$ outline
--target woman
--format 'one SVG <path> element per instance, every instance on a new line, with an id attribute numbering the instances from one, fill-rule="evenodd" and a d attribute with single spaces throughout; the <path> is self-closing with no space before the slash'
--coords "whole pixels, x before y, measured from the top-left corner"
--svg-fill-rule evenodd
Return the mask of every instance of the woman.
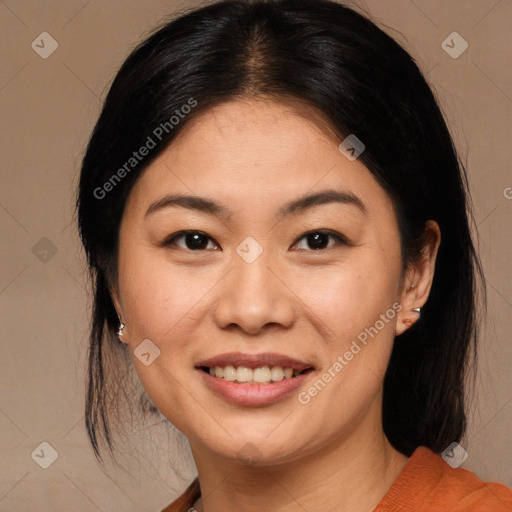
<path id="1" fill-rule="evenodd" d="M 152 407 L 187 436 L 199 475 L 184 494 L 164 510 L 318 510 L 511 511 L 512 491 L 499 483 L 485 483 L 468 471 L 451 467 L 439 454 L 457 455 L 466 426 L 465 372 L 474 365 L 477 292 L 481 271 L 470 234 L 466 178 L 436 100 L 410 55 L 365 17 L 342 5 L 324 0 L 226 1 L 195 10 L 163 26 L 133 52 L 115 77 L 83 160 L 77 205 L 79 227 L 95 286 L 86 418 L 90 439 L 98 458 L 102 444 L 112 449 L 112 434 L 123 385 L 120 379 L 124 363 L 135 370 Z"/>

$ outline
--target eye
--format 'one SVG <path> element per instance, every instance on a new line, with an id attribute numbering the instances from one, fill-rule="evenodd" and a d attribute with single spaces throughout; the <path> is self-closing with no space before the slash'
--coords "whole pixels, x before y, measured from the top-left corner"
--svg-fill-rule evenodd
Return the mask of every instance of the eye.
<path id="1" fill-rule="evenodd" d="M 199 251 L 219 248 L 219 246 L 210 236 L 200 231 L 191 230 L 187 231 L 182 231 L 172 235 L 163 242 L 162 246 L 169 246 L 176 245 L 183 249 L 193 251 Z M 315 251 L 325 249 L 329 249 L 337 245 L 349 245 L 348 241 L 344 236 L 339 233 L 328 230 L 317 230 L 303 234 L 293 245 L 297 244 L 303 240 Z M 184 245 L 176 242 L 183 239 Z M 212 242 L 213 246 L 208 247 L 208 242 Z M 334 240 L 329 246 L 329 239 Z M 299 249 L 304 249 L 304 247 L 299 247 Z"/>
<path id="2" fill-rule="evenodd" d="M 339 233 L 326 230 L 315 230 L 317 231 L 312 231 L 301 236 L 296 243 L 304 239 L 307 245 L 309 243 L 313 250 L 329 249 L 337 245 L 349 245 L 348 240 L 344 236 Z M 335 241 L 330 245 L 328 246 L 329 238 L 333 239 Z"/>
<path id="3" fill-rule="evenodd" d="M 206 249 L 210 249 L 213 247 L 207 247 L 209 241 L 213 241 L 213 239 L 204 233 L 199 231 L 183 231 L 173 235 L 165 240 L 162 245 L 166 246 L 177 245 L 182 248 L 188 250 L 196 251 Z M 185 247 L 175 242 L 178 240 L 182 240 L 183 238 Z M 215 241 L 213 249 L 219 247 Z"/>

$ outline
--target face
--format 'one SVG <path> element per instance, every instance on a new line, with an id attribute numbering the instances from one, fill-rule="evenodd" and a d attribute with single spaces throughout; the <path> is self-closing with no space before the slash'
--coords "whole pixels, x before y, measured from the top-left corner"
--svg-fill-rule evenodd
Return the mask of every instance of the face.
<path id="1" fill-rule="evenodd" d="M 281 102 L 250 100 L 222 104 L 201 114 L 187 125 L 179 137 L 143 173 L 128 198 L 120 230 L 118 286 L 115 295 L 116 306 L 126 326 L 123 340 L 128 343 L 136 371 L 153 404 L 188 437 L 194 451 L 203 451 L 238 460 L 249 447 L 257 447 L 257 458 L 271 465 L 289 461 L 351 435 L 369 418 L 380 421 L 383 378 L 391 351 L 402 294 L 400 240 L 396 217 L 391 200 L 360 160 L 349 161 L 338 148 L 340 141 L 317 121 L 312 113 Z M 218 377 L 207 374 L 209 366 L 228 367 Z M 238 383 L 247 378 L 266 382 L 274 377 L 276 381 L 260 385 Z M 193 197 L 196 201 L 173 202 L 177 195 Z M 303 374 L 290 378 L 287 367 Z M 247 368 L 264 368 L 250 373 Z"/>

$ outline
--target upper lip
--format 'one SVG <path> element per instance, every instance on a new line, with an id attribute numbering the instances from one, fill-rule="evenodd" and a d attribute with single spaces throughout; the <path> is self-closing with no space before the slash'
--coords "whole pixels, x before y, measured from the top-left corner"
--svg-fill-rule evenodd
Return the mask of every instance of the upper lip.
<path id="1" fill-rule="evenodd" d="M 303 361 L 298 360 L 282 354 L 274 353 L 248 354 L 237 352 L 239 353 L 229 353 L 221 354 L 197 363 L 195 367 L 216 367 L 214 366 L 224 367 L 228 365 L 237 366 L 245 366 L 253 369 L 265 366 L 280 366 L 284 368 L 289 367 L 298 371 L 302 371 L 313 366 Z"/>

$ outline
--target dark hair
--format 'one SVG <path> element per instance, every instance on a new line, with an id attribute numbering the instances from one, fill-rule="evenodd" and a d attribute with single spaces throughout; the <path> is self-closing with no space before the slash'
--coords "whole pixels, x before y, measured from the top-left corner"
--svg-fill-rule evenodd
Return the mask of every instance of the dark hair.
<path id="1" fill-rule="evenodd" d="M 340 4 L 326 0 L 226 0 L 192 11 L 163 25 L 129 55 L 114 79 L 84 156 L 77 200 L 78 223 L 94 286 L 94 306 L 90 339 L 88 385 L 86 401 L 86 426 L 96 456 L 100 458 L 100 440 L 112 449 L 112 412 L 118 368 L 129 363 L 124 347 L 115 336 L 119 321 L 109 291 L 116 282 L 118 233 L 126 199 L 139 176 L 197 114 L 225 101 L 255 97 L 293 99 L 314 106 L 341 138 L 354 133 L 366 146 L 359 158 L 393 199 L 401 232 L 403 268 L 420 253 L 425 220 L 434 219 L 440 226 L 442 238 L 430 295 L 417 324 L 396 339 L 384 382 L 383 417 L 384 432 L 396 449 L 409 456 L 419 444 L 439 452 L 464 435 L 466 426 L 466 379 L 472 355 L 476 357 L 477 286 L 483 273 L 470 234 L 468 219 L 472 220 L 465 168 L 458 157 L 438 103 L 413 58 L 399 44 L 360 13 Z M 150 140 L 155 145 L 143 159 L 132 161 L 133 153 Z"/>

